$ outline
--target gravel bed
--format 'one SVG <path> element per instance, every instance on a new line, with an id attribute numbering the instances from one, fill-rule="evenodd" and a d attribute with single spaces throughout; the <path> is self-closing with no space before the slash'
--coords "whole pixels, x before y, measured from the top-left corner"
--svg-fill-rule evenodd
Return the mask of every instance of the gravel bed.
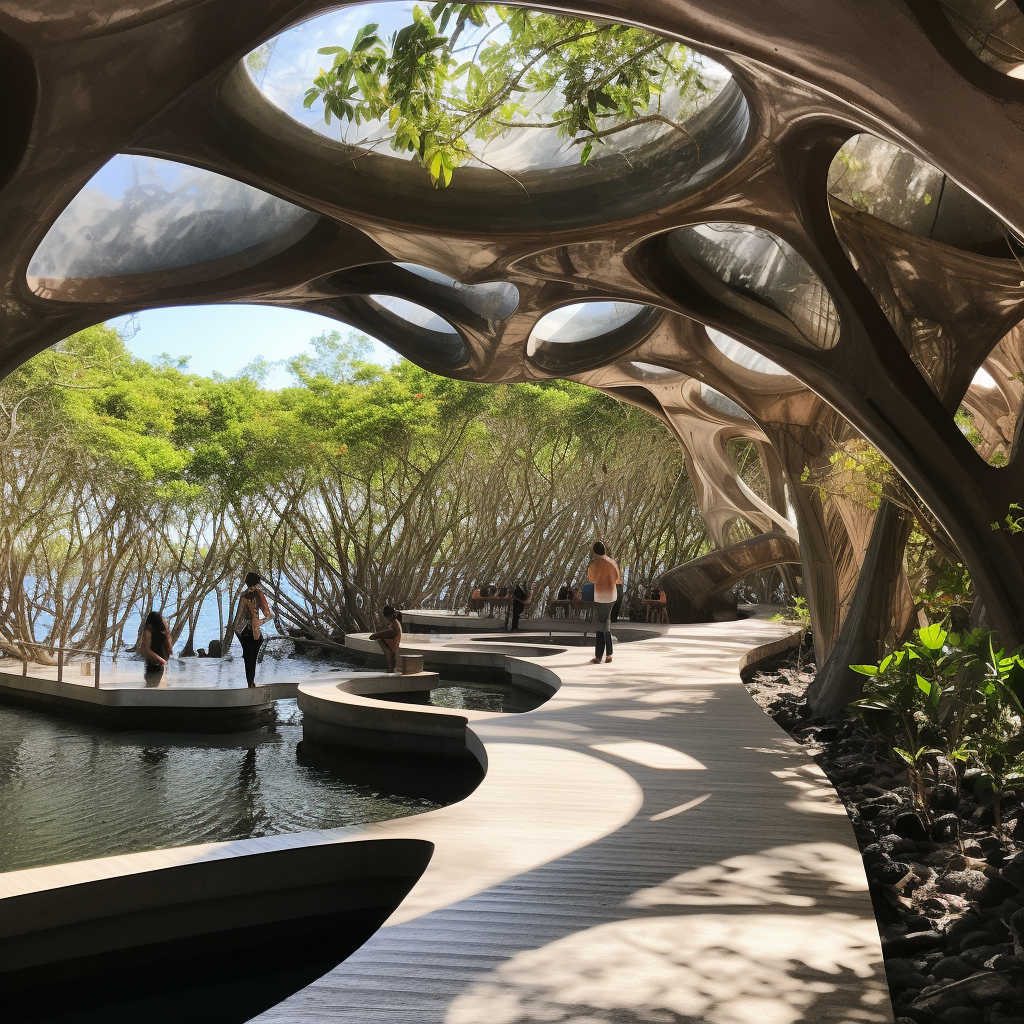
<path id="1" fill-rule="evenodd" d="M 950 785 L 940 785 L 932 797 L 932 813 L 926 816 L 913 804 L 907 774 L 892 766 L 884 741 L 874 738 L 856 718 L 804 719 L 804 692 L 814 676 L 813 664 L 798 671 L 793 658 L 753 672 L 745 680 L 749 692 L 762 708 L 799 743 L 825 772 L 847 808 L 863 857 L 879 931 L 897 1024 L 1024 1024 L 1024 808 L 1017 799 L 1003 797 L 1001 822 L 997 827 L 994 809 Z"/>

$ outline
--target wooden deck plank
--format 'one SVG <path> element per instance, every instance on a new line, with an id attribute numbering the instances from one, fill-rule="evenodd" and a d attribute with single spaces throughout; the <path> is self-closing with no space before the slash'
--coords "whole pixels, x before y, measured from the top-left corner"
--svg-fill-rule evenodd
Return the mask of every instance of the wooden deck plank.
<path id="1" fill-rule="evenodd" d="M 474 723 L 491 763 L 482 787 L 459 805 L 367 827 L 362 835 L 429 838 L 437 848 L 424 877 L 382 930 L 337 969 L 257 1019 L 264 1024 L 352 1021 L 361 1024 L 516 1024 L 666 1021 L 717 1024 L 859 1024 L 892 1022 L 877 935 L 860 860 L 847 817 L 830 787 L 791 740 L 750 701 L 737 672 L 747 649 L 783 636 L 785 626 L 750 621 L 672 628 L 659 638 L 616 647 L 613 665 L 591 666 L 587 648 L 535 660 L 564 680 L 557 697 L 533 713 Z M 704 801 L 670 817 L 651 818 L 702 797 Z M 683 764 L 682 753 L 701 767 L 658 767 Z"/>

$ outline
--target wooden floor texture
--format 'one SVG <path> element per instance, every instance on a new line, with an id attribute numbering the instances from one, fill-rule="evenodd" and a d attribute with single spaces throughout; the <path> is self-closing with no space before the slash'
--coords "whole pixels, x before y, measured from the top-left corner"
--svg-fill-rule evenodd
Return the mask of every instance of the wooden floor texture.
<path id="1" fill-rule="evenodd" d="M 473 724 L 490 758 L 487 776 L 473 796 L 449 808 L 362 828 L 364 836 L 413 836 L 434 841 L 436 852 L 423 878 L 383 929 L 339 968 L 258 1018 L 261 1024 L 399 1024 L 798 1024 L 858 1024 L 893 1021 L 866 883 L 848 818 L 822 773 L 750 699 L 737 673 L 745 652 L 786 634 L 778 623 L 750 621 L 675 627 L 658 639 L 617 646 L 612 665 L 590 666 L 587 648 L 539 660 L 564 680 L 559 694 L 537 711 Z"/>

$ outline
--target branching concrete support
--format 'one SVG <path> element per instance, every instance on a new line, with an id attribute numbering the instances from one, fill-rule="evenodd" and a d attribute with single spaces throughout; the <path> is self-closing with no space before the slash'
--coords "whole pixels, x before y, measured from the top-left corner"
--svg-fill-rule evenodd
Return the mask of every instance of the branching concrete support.
<path id="1" fill-rule="evenodd" d="M 910 516 L 897 504 L 884 497 L 877 514 L 851 606 L 838 639 L 807 692 L 808 709 L 813 716 L 828 716 L 838 714 L 861 693 L 864 677 L 850 671 L 850 664 L 868 664 L 877 662 L 887 647 L 891 647 L 902 632 L 909 591 L 902 567 L 904 555 L 912 524 Z"/>
<path id="2" fill-rule="evenodd" d="M 669 619 L 674 622 L 689 622 L 735 617 L 735 600 L 730 592 L 735 585 L 751 573 L 784 564 L 799 562 L 799 547 L 792 538 L 777 532 L 770 532 L 737 543 L 692 560 L 665 573 L 661 582 L 665 589 Z"/>

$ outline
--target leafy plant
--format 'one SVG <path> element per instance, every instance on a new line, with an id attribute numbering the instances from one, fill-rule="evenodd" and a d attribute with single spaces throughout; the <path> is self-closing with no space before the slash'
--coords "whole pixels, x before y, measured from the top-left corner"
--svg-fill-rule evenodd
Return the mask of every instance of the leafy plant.
<path id="1" fill-rule="evenodd" d="M 1024 515 L 1018 516 L 1013 515 L 1014 511 L 1022 511 L 1022 506 L 1018 503 L 1009 503 L 1008 510 L 1003 522 L 995 521 L 990 525 L 993 531 L 1005 530 L 1012 534 L 1018 534 L 1024 531 Z"/>
<path id="2" fill-rule="evenodd" d="M 938 573 L 931 578 L 929 586 L 924 587 L 914 595 L 917 606 L 923 608 L 930 618 L 942 619 L 950 614 L 954 608 L 969 608 L 974 598 L 973 585 L 968 569 L 960 562 L 954 563 L 944 560 Z"/>
<path id="3" fill-rule="evenodd" d="M 787 607 L 785 611 L 773 617 L 773 621 L 795 622 L 800 624 L 801 629 L 798 648 L 797 665 L 797 671 L 801 671 L 803 649 L 806 636 L 810 630 L 812 622 L 810 610 L 805 597 L 796 596 L 791 607 Z"/>
<path id="4" fill-rule="evenodd" d="M 686 47 L 643 29 L 492 4 L 435 3 L 428 11 L 414 6 L 410 22 L 384 41 L 376 24 L 364 25 L 349 48 L 328 45 L 317 52 L 334 58 L 330 67 L 320 69 L 304 98 L 306 108 L 321 100 L 327 125 L 334 118 L 353 125 L 382 125 L 389 135 L 358 141 L 365 146 L 387 141 L 395 151 L 411 153 L 428 172 L 435 187 L 447 187 L 456 168 L 471 160 L 486 161 L 470 140 L 490 141 L 513 130 L 548 129 L 580 146 L 580 162 L 586 165 L 597 147 L 619 132 L 643 124 L 660 124 L 693 140 L 679 120 L 665 114 L 661 98 L 671 89 L 683 94 L 682 109 L 693 108 L 709 90 L 699 62 Z"/>
<path id="5" fill-rule="evenodd" d="M 854 665 L 850 668 L 870 678 L 862 697 L 850 706 L 869 726 L 888 740 L 894 761 L 907 767 L 917 802 L 925 809 L 929 808 L 928 769 L 937 783 L 941 760 L 951 769 L 958 788 L 966 777 L 978 795 L 988 795 L 997 805 L 1004 792 L 1024 786 L 1024 762 L 1015 746 L 1024 713 L 1024 657 L 1021 650 L 1009 653 L 997 648 L 990 630 L 978 629 L 955 633 L 936 623 L 915 631 L 915 637 L 884 657 L 878 665 Z"/>

